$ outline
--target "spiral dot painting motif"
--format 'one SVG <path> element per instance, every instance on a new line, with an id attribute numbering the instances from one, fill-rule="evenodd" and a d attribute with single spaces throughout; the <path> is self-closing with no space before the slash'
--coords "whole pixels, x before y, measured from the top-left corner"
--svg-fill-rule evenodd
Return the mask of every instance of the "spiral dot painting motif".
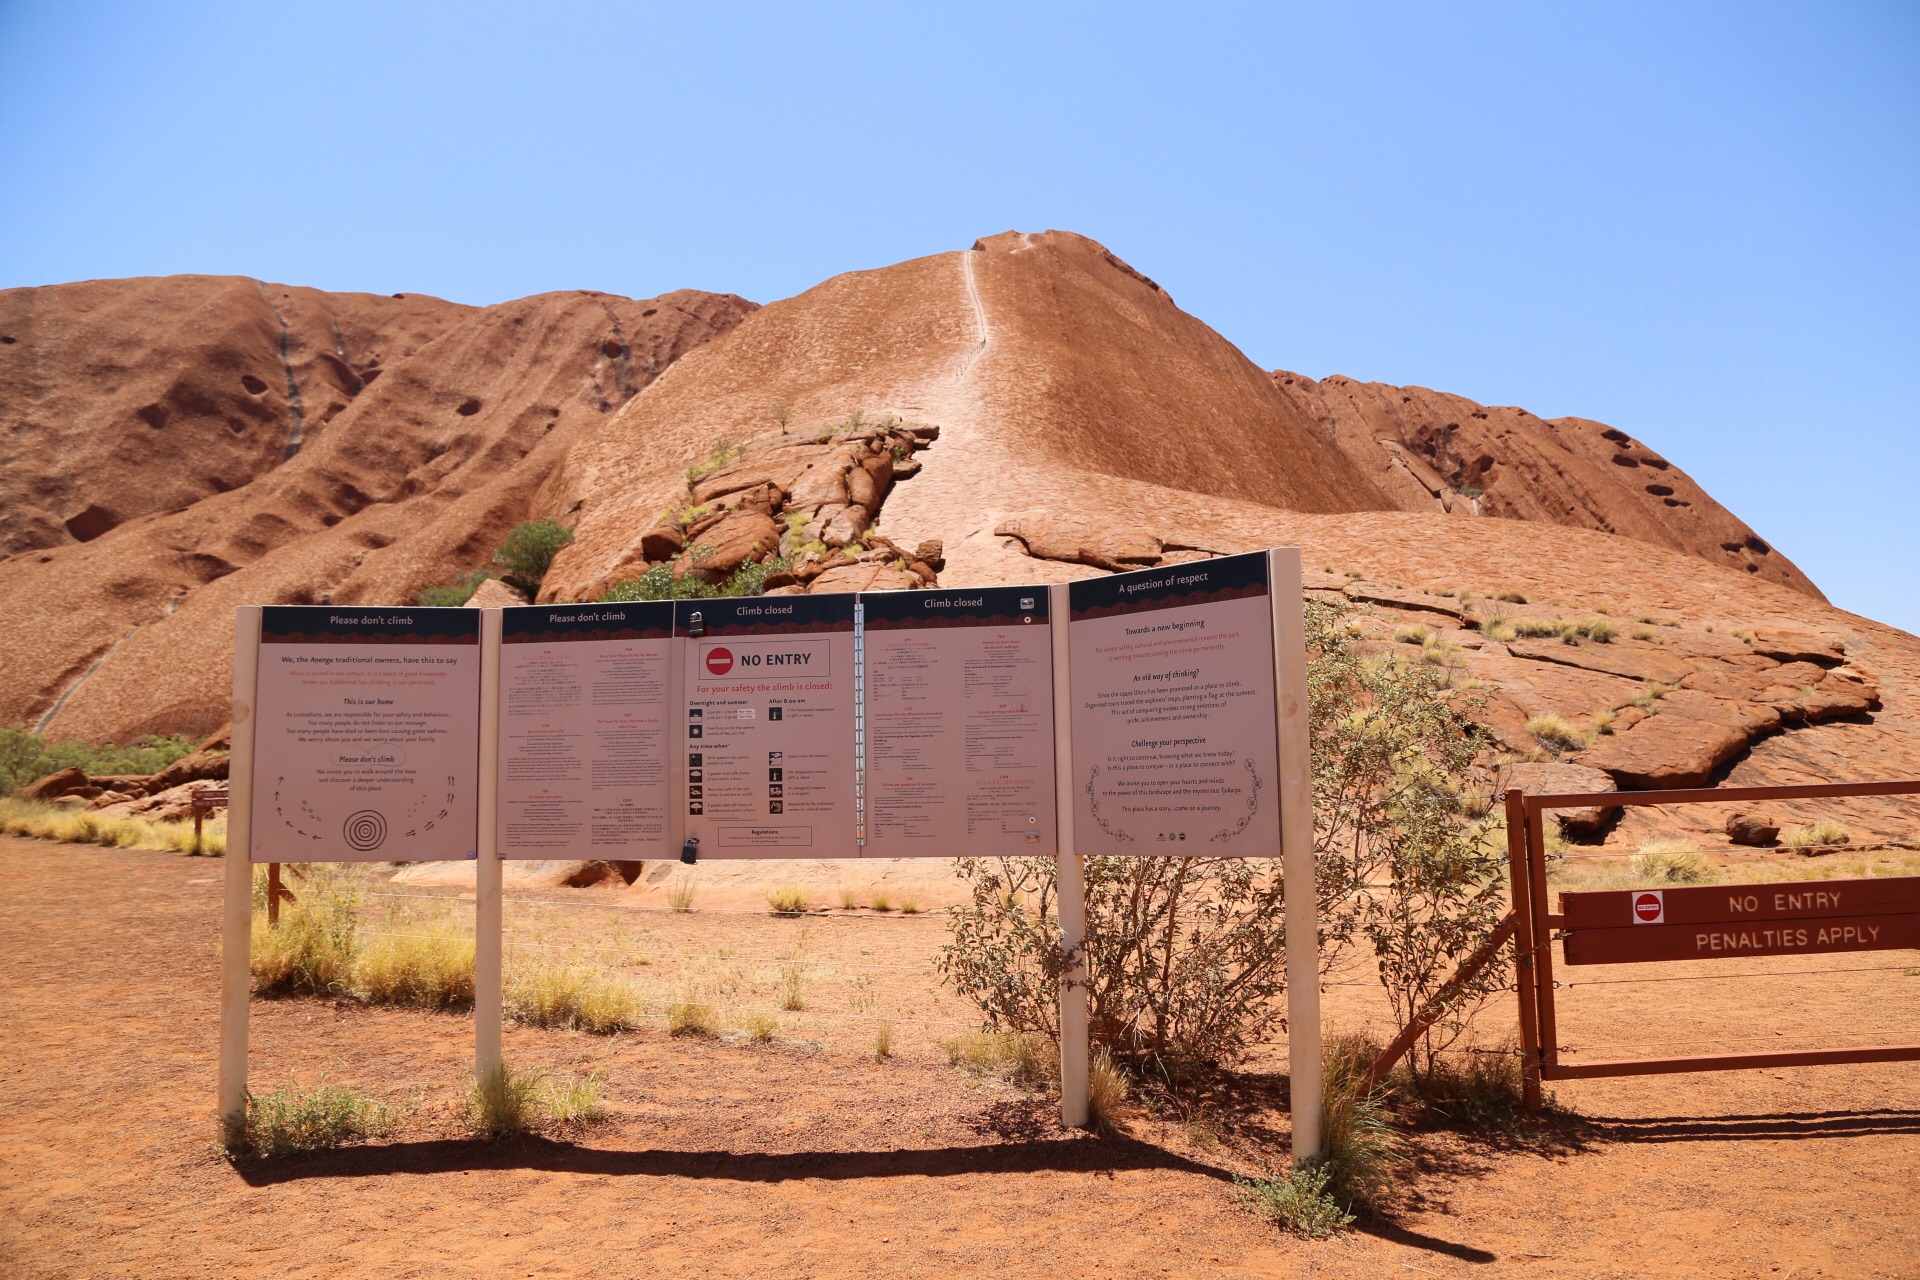
<path id="1" fill-rule="evenodd" d="M 388 834 L 385 816 L 376 810 L 363 810 L 354 813 L 347 818 L 343 827 L 343 834 L 346 841 L 356 851 L 365 852 L 380 848 Z"/>

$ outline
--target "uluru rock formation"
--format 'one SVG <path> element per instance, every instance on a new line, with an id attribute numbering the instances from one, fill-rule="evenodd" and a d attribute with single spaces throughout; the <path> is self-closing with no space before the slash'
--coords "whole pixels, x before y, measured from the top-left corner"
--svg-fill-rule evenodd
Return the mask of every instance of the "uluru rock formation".
<path id="1" fill-rule="evenodd" d="M 739 298 L 687 291 L 641 301 L 588 292 L 548 294 L 481 309 L 422 299 L 329 295 L 229 279 L 190 277 L 9 291 L 1 295 L 0 388 L 5 388 L 5 509 L 30 513 L 8 529 L 14 551 L 0 565 L 0 719 L 62 735 L 117 740 L 148 731 L 207 733 L 226 720 L 231 676 L 231 610 L 240 603 L 409 604 L 417 592 L 483 563 L 575 440 L 624 404 L 681 355 L 731 328 L 754 308 Z M 72 532 L 70 510 L 111 510 L 111 527 Z M 101 367 L 109 352 L 145 353 L 140 361 Z M 258 395 L 264 407 L 248 417 L 233 397 Z M 141 415 L 152 403 L 168 409 L 158 428 Z"/>
<path id="2" fill-rule="evenodd" d="M 768 581 L 778 591 L 1042 582 L 1275 545 L 1305 548 L 1311 593 L 1365 612 L 1368 644 L 1419 643 L 1422 659 L 1455 669 L 1509 756 L 1581 768 L 1628 786 L 1893 776 L 1920 752 L 1920 640 L 1827 606 L 1816 587 L 1768 543 L 1647 445 L 1581 418 L 1550 421 L 1416 388 L 1312 379 L 1259 368 L 1155 284 L 1092 240 L 1062 232 L 993 235 L 970 249 L 849 274 L 765 307 L 685 292 L 641 304 L 597 294 L 546 295 L 483 310 L 412 298 L 347 300 L 244 282 L 114 282 L 17 292 L 0 303 L 8 335 L 52 332 L 32 316 L 61 314 L 65 347 L 33 354 L 37 403 L 93 424 L 21 427 L 7 404 L 9 500 L 45 513 L 8 528 L 22 549 L 0 564 L 1 717 L 59 734 L 119 738 L 148 729 L 207 730 L 224 720 L 231 608 L 243 602 L 399 603 L 482 562 L 515 521 L 539 515 L 564 521 L 577 534 L 546 576 L 542 599 L 587 599 L 653 565 L 730 567 L 776 548 L 798 555 L 806 570 Z M 155 360 L 183 361 L 118 381 L 118 408 L 100 407 L 83 384 L 86 361 L 73 344 L 110 339 L 74 318 L 134 311 L 43 298 L 68 288 L 160 297 L 173 286 L 230 321 L 235 337 L 148 339 Z M 151 428 L 138 414 L 146 403 L 213 405 L 167 422 L 262 446 L 142 509 L 122 481 L 83 492 L 43 453 L 99 449 L 103 456 L 176 427 Z M 342 408 L 305 418 L 300 449 L 284 453 L 288 423 L 231 426 L 225 387 L 198 353 L 250 353 L 339 392 Z M 84 499 L 120 522 L 100 532 L 66 528 Z M 0 386 L 28 385 L 9 365 L 29 339 L 0 347 Z M 219 377 L 269 379 L 226 354 Z M 371 382 L 353 356 L 378 351 L 384 372 Z M 1551 718 L 1579 731 L 1536 734 Z"/>

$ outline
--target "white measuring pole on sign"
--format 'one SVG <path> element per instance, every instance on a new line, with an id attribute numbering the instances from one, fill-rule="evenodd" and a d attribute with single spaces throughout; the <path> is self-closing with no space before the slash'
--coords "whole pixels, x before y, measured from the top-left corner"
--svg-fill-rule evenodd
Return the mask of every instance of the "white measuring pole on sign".
<path id="1" fill-rule="evenodd" d="M 1285 911 L 1292 1146 L 1294 1165 L 1304 1165 L 1323 1155 L 1323 1080 L 1317 898 L 1301 551 L 1296 547 L 1268 551 L 1269 587 L 1273 610 L 1282 859 Z"/>
<path id="2" fill-rule="evenodd" d="M 258 663 L 262 610 L 256 605 L 236 609 L 228 800 L 228 825 L 223 874 L 223 926 L 220 971 L 220 1044 L 217 1092 L 220 1142 L 236 1143 L 244 1129 L 247 1101 L 252 900 L 251 819 Z"/>
<path id="3" fill-rule="evenodd" d="M 1057 824 L 1056 884 L 1061 950 L 1072 959 L 1059 988 L 1060 1059 L 1063 1125 L 1082 1129 L 1089 1124 L 1089 997 L 1085 956 L 1086 926 L 1084 860 L 1076 848 L 1074 833 L 1074 771 L 1071 746 L 1070 609 L 1067 584 L 1049 586 L 1049 620 L 1052 645 L 1056 820 Z"/>
<path id="4" fill-rule="evenodd" d="M 483 610 L 481 621 L 481 672 L 478 768 L 478 814 L 476 853 L 475 960 L 475 1074 L 483 1079 L 498 1070 L 502 1063 L 503 941 L 503 869 L 498 850 L 498 784 L 503 612 L 496 608 Z"/>

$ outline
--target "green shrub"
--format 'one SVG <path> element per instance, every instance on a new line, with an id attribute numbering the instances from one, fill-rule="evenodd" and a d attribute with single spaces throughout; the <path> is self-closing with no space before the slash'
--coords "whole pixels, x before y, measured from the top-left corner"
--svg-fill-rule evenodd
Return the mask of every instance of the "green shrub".
<path id="1" fill-rule="evenodd" d="M 195 750 L 196 741 L 182 736 L 142 736 L 123 746 L 109 743 L 101 744 L 75 739 L 50 742 L 40 736 L 18 728 L 0 728 L 0 795 L 8 795 L 46 775 L 75 766 L 90 776 L 156 773 Z"/>
<path id="2" fill-rule="evenodd" d="M 714 585 L 694 576 L 676 576 L 670 563 L 654 564 L 637 578 L 611 586 L 596 599 L 599 604 L 644 600 L 666 600 L 743 597 L 762 594 L 766 577 L 791 569 L 791 562 L 781 556 L 770 556 L 760 561 L 743 563 L 724 583 Z"/>
<path id="3" fill-rule="evenodd" d="M 1395 1171 L 1405 1160 L 1401 1142 L 1383 1106 L 1384 1091 L 1366 1076 L 1381 1047 L 1366 1036 L 1344 1035 L 1330 1038 L 1323 1049 L 1323 1166 L 1330 1174 L 1325 1188 L 1348 1206 L 1377 1198 L 1391 1182 Z M 1410 1071 L 1421 1055 L 1412 1055 L 1407 1061 Z"/>
<path id="4" fill-rule="evenodd" d="M 1340 1206 L 1331 1192 L 1332 1170 L 1323 1163 L 1294 1170 L 1290 1175 L 1259 1179 L 1235 1178 L 1235 1195 L 1243 1206 L 1291 1234 L 1310 1239 L 1324 1239 L 1338 1234 L 1353 1223 L 1355 1215 Z"/>
<path id="5" fill-rule="evenodd" d="M 573 530 L 551 518 L 536 518 L 517 525 L 495 553 L 494 563 L 503 569 L 503 580 L 524 592 L 529 599 L 534 598 L 556 555 L 574 540 Z"/>
<path id="6" fill-rule="evenodd" d="M 248 1100 L 243 1135 L 230 1154 L 275 1157 L 336 1147 L 382 1135 L 391 1130 L 392 1122 L 388 1109 L 361 1091 L 323 1084 L 304 1091 L 292 1080 L 284 1087 Z"/>

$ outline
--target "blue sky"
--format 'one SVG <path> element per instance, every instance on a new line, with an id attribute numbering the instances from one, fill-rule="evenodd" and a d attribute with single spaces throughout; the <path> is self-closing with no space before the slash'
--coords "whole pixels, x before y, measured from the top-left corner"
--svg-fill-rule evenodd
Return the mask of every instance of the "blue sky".
<path id="1" fill-rule="evenodd" d="M 1607 420 L 1660 449 L 1795 560 L 1842 606 L 1920 633 L 1920 411 L 1913 390 L 1920 330 L 1920 5 L 1898 4 L 913 5 L 148 5 L 0 0 L 0 287 L 173 272 L 235 273 L 335 290 L 424 291 L 475 304 L 574 286 L 640 296 L 691 286 L 771 301 L 836 273 L 963 246 L 1000 229 L 1068 228 L 1101 239 L 1264 366 L 1430 386 L 1488 401 Z"/>

